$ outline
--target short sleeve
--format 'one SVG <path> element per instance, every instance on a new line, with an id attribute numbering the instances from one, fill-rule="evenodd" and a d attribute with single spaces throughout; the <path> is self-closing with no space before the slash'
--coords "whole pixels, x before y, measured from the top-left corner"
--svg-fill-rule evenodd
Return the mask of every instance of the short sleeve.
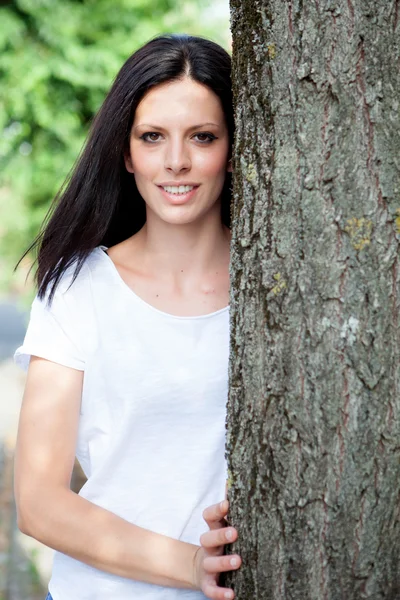
<path id="1" fill-rule="evenodd" d="M 79 321 L 67 304 L 65 297 L 57 288 L 52 302 L 49 307 L 46 296 L 42 301 L 37 295 L 32 304 L 29 323 L 23 344 L 15 351 L 14 358 L 15 363 L 27 372 L 31 356 L 35 355 L 60 364 L 80 370 L 84 370 L 85 362 L 79 338 Z"/>

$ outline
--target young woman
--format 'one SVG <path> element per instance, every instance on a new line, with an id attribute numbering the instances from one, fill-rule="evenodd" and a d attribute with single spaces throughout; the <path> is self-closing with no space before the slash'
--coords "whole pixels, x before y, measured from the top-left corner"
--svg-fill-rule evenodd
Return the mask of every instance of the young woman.
<path id="1" fill-rule="evenodd" d="M 84 150 L 43 231 L 32 247 L 39 245 L 37 278 L 38 290 L 24 342 L 14 357 L 28 372 L 20 420 L 15 467 L 15 490 L 20 530 L 56 550 L 48 597 L 57 600 L 171 600 L 211 598 L 216 600 L 235 597 L 233 591 L 218 585 L 219 573 L 240 567 L 240 556 L 223 556 L 224 545 L 237 539 L 237 530 L 227 526 L 225 435 L 229 342 L 229 292 L 231 151 L 233 135 L 230 57 L 219 45 L 199 37 L 164 35 L 150 41 L 127 59 L 95 119 Z M 76 454 L 88 478 L 78 496 L 68 488 Z"/>

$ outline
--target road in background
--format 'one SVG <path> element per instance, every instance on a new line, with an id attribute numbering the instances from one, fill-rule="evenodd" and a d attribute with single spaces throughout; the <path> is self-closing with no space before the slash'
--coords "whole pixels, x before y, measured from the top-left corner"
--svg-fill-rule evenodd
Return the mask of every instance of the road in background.
<path id="1" fill-rule="evenodd" d="M 0 362 L 12 356 L 17 346 L 22 343 L 25 333 L 28 317 L 28 313 L 23 311 L 18 307 L 16 302 L 11 299 L 3 299 L 0 303 Z"/>

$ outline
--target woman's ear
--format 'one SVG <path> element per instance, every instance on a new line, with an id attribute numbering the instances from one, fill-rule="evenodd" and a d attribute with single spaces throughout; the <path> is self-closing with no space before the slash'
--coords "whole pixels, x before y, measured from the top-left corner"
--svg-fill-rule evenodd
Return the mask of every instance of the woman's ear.
<path id="1" fill-rule="evenodd" d="M 131 158 L 129 150 L 126 150 L 124 153 L 124 160 L 125 166 L 128 172 L 133 173 L 133 167 Z"/>

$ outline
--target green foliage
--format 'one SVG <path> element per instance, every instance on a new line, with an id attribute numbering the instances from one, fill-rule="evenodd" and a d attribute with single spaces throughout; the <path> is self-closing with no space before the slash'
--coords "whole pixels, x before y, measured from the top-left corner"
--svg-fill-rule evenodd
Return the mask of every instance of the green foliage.
<path id="1" fill-rule="evenodd" d="M 166 32 L 183 32 L 207 36 L 228 48 L 229 42 L 229 24 L 227 15 L 207 20 L 206 16 L 210 6 L 210 0 L 191 0 L 182 2 L 175 0 L 48 0 L 15 0 L 0 6 L 0 75 L 2 83 L 0 101 L 0 217 L 0 286 L 9 284 L 13 266 L 35 236 L 54 196 L 76 160 L 93 116 L 100 106 L 116 74 L 128 56 L 136 49 L 155 35 Z"/>

